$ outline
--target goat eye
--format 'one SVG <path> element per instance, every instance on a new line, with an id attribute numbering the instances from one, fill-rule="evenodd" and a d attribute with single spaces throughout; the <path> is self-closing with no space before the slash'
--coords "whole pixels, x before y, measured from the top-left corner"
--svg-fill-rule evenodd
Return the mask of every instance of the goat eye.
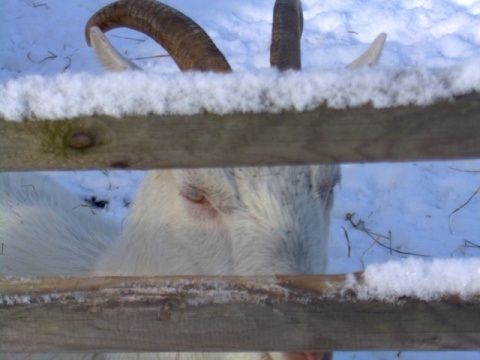
<path id="1" fill-rule="evenodd" d="M 196 191 L 186 191 L 181 193 L 184 198 L 192 203 L 201 204 L 205 203 L 207 201 L 205 195 L 200 192 Z"/>

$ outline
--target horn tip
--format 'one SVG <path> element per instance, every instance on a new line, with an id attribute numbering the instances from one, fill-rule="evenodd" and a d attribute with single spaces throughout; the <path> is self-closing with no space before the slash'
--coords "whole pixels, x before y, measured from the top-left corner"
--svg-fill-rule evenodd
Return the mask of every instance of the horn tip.
<path id="1" fill-rule="evenodd" d="M 93 32 L 97 33 L 102 31 L 96 26 L 91 26 L 87 23 L 85 30 L 85 39 L 88 46 L 90 47 L 92 46 L 91 37 L 91 33 Z"/>

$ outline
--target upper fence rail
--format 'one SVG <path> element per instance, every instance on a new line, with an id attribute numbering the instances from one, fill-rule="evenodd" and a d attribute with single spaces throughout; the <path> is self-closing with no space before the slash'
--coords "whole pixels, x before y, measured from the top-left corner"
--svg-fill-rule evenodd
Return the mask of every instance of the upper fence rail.
<path id="1" fill-rule="evenodd" d="M 438 160 L 480 158 L 480 94 L 474 93 L 447 100 L 423 107 L 408 106 L 380 109 L 366 106 L 341 110 L 324 107 L 302 113 L 288 112 L 277 114 L 234 114 L 221 116 L 210 114 L 187 116 L 131 116 L 119 119 L 104 116 L 86 117 L 70 120 L 16 122 L 0 120 L 0 170 L 52 170 L 97 169 L 197 168 L 206 167 L 284 165 L 320 163 Z"/>

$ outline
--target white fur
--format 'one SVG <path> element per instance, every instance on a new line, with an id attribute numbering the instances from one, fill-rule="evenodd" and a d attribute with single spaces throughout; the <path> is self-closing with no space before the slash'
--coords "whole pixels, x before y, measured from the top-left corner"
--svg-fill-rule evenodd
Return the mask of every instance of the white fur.
<path id="1" fill-rule="evenodd" d="M 113 241 L 120 230 L 45 175 L 33 173 L 0 173 L 0 240 L 3 244 L 4 254 L 0 256 L 0 275 L 83 275 L 89 273 L 97 275 L 151 275 L 184 274 L 237 275 L 320 273 L 325 270 L 329 217 L 333 199 L 332 188 L 339 179 L 338 166 L 321 166 L 180 170 L 162 170 L 149 172 L 140 188 L 128 219 L 126 228 L 117 242 Z M 28 357 L 37 360 L 43 359 L 180 360 L 256 360 L 267 359 L 263 353 L 158 353 L 154 354 L 111 354 L 53 355 L 45 354 Z M 286 359 L 282 353 L 270 353 L 270 359 Z M 0 354 L 0 359 L 17 359 L 12 355 Z"/>
<path id="2" fill-rule="evenodd" d="M 0 247 L 3 251 L 0 255 L 0 276 L 52 276 L 61 275 L 66 276 L 85 275 L 90 273 L 99 256 L 120 235 L 120 227 L 96 212 L 83 201 L 60 186 L 48 176 L 35 173 L 0 173 Z"/>
<path id="3" fill-rule="evenodd" d="M 149 172 L 140 188 L 125 229 L 120 239 L 102 258 L 96 269 L 96 274 L 111 275 L 200 274 L 219 275 L 251 275 L 311 273 L 321 273 L 325 271 L 327 238 L 332 197 L 332 189 L 339 177 L 338 166 L 319 166 L 182 170 L 162 170 Z M 205 197 L 199 204 L 193 199 Z"/>

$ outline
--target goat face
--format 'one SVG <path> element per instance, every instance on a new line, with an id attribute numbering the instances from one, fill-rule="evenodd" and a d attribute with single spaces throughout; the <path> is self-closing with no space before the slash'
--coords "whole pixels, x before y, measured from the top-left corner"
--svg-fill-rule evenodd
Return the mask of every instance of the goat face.
<path id="1" fill-rule="evenodd" d="M 149 275 L 166 274 L 253 275 L 309 273 L 322 273 L 326 267 L 326 250 L 333 188 L 340 178 L 338 166 L 333 165 L 315 166 L 189 170 L 164 170 L 150 172 L 140 188 L 124 234 L 120 241 L 98 265 L 97 274 Z M 119 27 L 128 27 L 146 33 L 164 47 L 182 71 L 198 70 L 203 71 L 228 72 L 232 69 L 223 55 L 203 30 L 189 18 L 169 7 L 152 0 L 121 0 L 100 10 L 87 22 L 86 31 L 87 42 L 93 46 L 100 61 L 112 71 L 138 68 L 118 53 L 102 33 Z M 300 39 L 303 28 L 303 18 L 300 0 L 277 0 L 274 9 L 271 51 L 271 65 L 280 70 L 301 69 Z M 253 355 L 255 359 L 331 359 L 331 353 L 266 353 Z M 385 39 L 382 34 L 369 54 L 352 63 L 351 67 L 373 64 L 378 58 Z M 246 355 L 235 354 L 230 358 L 247 359 Z M 223 354 L 220 358 L 227 359 L 231 356 Z M 197 354 L 192 358 L 200 358 L 202 354 Z"/>
<path id="2" fill-rule="evenodd" d="M 229 274 L 233 275 L 315 273 L 324 272 L 326 264 L 326 250 L 330 212 L 333 200 L 333 188 L 339 179 L 339 168 L 333 165 L 317 166 L 175 170 L 151 171 L 142 184 L 133 207 L 122 241 L 118 244 L 118 248 L 100 269 L 104 273 L 139 274 Z"/>
<path id="3" fill-rule="evenodd" d="M 319 166 L 156 171 L 149 174 L 141 187 L 124 236 L 118 247 L 97 270 L 104 273 L 147 274 L 230 274 L 242 275 L 284 273 L 322 273 L 326 266 L 326 243 L 332 199 L 332 190 L 339 177 L 338 166 Z M 103 64 L 112 70 L 133 69 L 133 65 L 116 51 L 103 35 L 104 31 L 119 27 L 129 27 L 146 33 L 165 48 L 183 72 L 193 70 L 224 72 L 231 71 L 230 65 L 205 32 L 189 18 L 166 5 L 150 0 L 122 0 L 102 9 L 91 17 L 86 26 L 87 42 L 92 45 Z M 276 1 L 274 10 L 271 52 L 271 65 L 281 70 L 301 69 L 300 42 L 303 25 L 301 1 Z"/>

